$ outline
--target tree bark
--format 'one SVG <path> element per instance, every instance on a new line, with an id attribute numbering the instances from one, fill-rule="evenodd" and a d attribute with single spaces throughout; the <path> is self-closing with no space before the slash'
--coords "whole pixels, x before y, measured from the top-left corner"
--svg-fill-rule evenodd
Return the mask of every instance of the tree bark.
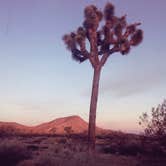
<path id="1" fill-rule="evenodd" d="M 96 136 L 95 137 L 96 131 L 96 114 L 97 104 L 98 96 L 99 84 L 101 68 L 99 67 L 95 67 L 94 70 L 93 81 L 92 88 L 91 99 L 90 106 L 89 121 L 88 138 L 88 148 L 89 152 L 92 152 L 92 154 L 95 150 L 95 146 Z"/>

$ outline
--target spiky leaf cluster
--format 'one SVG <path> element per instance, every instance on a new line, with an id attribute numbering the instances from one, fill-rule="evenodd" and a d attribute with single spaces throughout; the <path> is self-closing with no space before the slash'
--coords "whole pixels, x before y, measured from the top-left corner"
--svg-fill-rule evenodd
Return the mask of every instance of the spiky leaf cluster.
<path id="1" fill-rule="evenodd" d="M 79 62 L 82 62 L 86 60 L 87 58 L 84 54 L 83 50 L 85 47 L 86 32 L 84 28 L 83 27 L 79 27 L 76 32 L 73 32 L 69 34 L 65 35 L 64 35 L 63 39 L 68 49 L 71 51 L 73 59 Z"/>
<path id="2" fill-rule="evenodd" d="M 88 6 L 87 6 L 84 11 L 84 15 L 85 21 L 84 19 L 83 25 L 85 28 L 86 29 L 93 29 L 95 31 L 97 30 L 99 23 L 102 19 L 103 16 L 101 11 L 98 10 L 96 6 L 92 5 Z"/>
<path id="3" fill-rule="evenodd" d="M 76 30 L 76 31 L 71 33 L 64 36 L 63 39 L 68 48 L 72 53 L 72 57 L 76 60 L 80 62 L 82 62 L 88 59 L 93 59 L 94 54 L 96 56 L 95 59 L 96 63 L 101 60 L 104 54 L 108 54 L 109 57 L 109 55 L 114 53 L 115 52 L 119 52 L 123 55 L 128 54 L 132 46 L 136 46 L 141 43 L 141 42 L 143 38 L 143 32 L 142 30 L 137 28 L 140 24 L 141 23 L 128 24 L 126 20 L 126 15 L 121 17 L 119 17 L 115 16 L 115 10 L 114 6 L 110 3 L 107 3 L 102 13 L 96 6 L 92 5 L 86 7 L 84 11 L 84 18 L 83 25 Z M 89 42 L 91 47 L 93 47 L 93 49 L 88 50 L 86 47 L 86 42 Z M 99 25 L 104 22 L 104 26 L 99 26 Z M 92 52 L 97 49 L 97 52 Z M 102 56 L 99 59 L 98 56 Z M 102 23 L 101 21 L 104 19 Z"/>

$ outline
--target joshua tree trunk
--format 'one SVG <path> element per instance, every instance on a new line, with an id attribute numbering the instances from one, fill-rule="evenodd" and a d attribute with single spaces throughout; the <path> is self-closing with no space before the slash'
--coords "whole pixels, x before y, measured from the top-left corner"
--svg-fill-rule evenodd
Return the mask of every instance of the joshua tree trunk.
<path id="1" fill-rule="evenodd" d="M 91 100 L 90 107 L 89 122 L 88 139 L 88 148 L 89 152 L 94 152 L 95 150 L 95 139 L 96 123 L 96 114 L 97 104 L 98 96 L 99 84 L 101 68 L 99 68 L 95 67 L 94 69 L 93 82 L 92 87 Z"/>

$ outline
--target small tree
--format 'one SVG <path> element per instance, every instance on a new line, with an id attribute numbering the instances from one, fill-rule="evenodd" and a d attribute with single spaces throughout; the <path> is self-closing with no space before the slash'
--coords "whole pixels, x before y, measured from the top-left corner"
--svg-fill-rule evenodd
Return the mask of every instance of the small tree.
<path id="1" fill-rule="evenodd" d="M 143 113 L 141 117 L 140 115 L 140 120 L 139 124 L 143 126 L 145 129 L 144 128 L 145 135 L 155 138 L 159 141 L 159 143 L 166 146 L 166 100 L 164 100 L 162 104 L 159 104 L 156 108 L 152 108 L 151 114 L 150 117 L 147 113 Z"/>
<path id="2" fill-rule="evenodd" d="M 71 126 L 68 126 L 64 127 L 64 130 L 68 136 L 72 134 L 73 132 L 72 127 Z"/>
<path id="3" fill-rule="evenodd" d="M 71 32 L 70 34 L 64 35 L 63 39 L 68 49 L 71 51 L 73 59 L 81 63 L 89 59 L 90 64 L 91 64 L 94 71 L 92 90 L 90 106 L 89 121 L 88 139 L 89 145 L 89 151 L 95 151 L 95 139 L 96 117 L 96 112 L 98 96 L 99 82 L 101 70 L 104 65 L 109 57 L 114 53 L 119 52 L 123 55 L 128 54 L 132 46 L 136 46 L 142 41 L 143 37 L 143 32 L 141 29 L 137 29 L 137 27 L 141 23 L 127 24 L 126 19 L 126 15 L 119 17 L 115 16 L 115 11 L 114 7 L 111 3 L 107 3 L 105 7 L 103 12 L 97 9 L 97 7 L 93 5 L 87 6 L 84 11 L 84 19 L 83 26 L 79 27 L 75 32 Z M 104 26 L 99 26 L 101 22 Z M 104 17 L 104 23 L 102 21 Z M 89 42 L 89 47 L 87 46 Z"/>

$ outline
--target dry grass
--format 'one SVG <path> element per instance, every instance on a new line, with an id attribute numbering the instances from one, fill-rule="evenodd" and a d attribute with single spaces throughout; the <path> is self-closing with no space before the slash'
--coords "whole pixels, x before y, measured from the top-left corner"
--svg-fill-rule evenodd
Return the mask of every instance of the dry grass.
<path id="1" fill-rule="evenodd" d="M 141 145 L 137 139 L 128 139 L 128 143 L 125 139 L 115 139 L 115 137 L 109 137 L 97 139 L 97 152 L 95 155 L 89 156 L 87 152 L 86 153 L 87 145 L 85 139 L 80 137 L 76 138 L 68 137 L 57 137 L 39 136 L 37 137 L 12 137 L 0 138 L 0 165 L 5 166 L 15 166 L 13 165 L 22 166 L 110 166 L 108 165 L 115 166 L 141 166 L 143 165 L 148 166 L 152 165 L 153 166 L 165 166 L 166 162 L 163 158 L 157 159 L 149 157 L 145 157 L 141 150 Z M 10 163 L 7 162 L 10 161 Z"/>

